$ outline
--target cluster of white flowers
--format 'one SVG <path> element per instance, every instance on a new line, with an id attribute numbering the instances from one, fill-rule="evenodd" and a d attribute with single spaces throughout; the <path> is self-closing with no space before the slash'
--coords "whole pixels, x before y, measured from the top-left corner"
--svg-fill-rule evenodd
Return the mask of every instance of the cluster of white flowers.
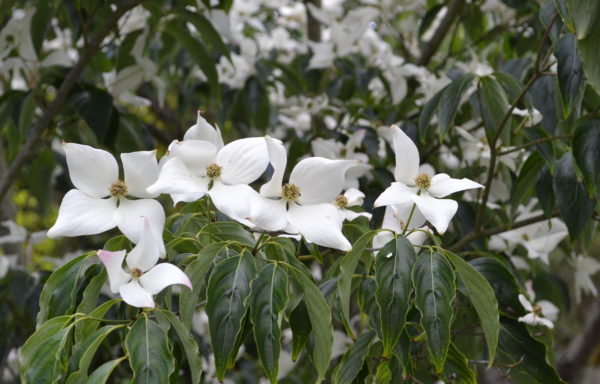
<path id="1" fill-rule="evenodd" d="M 371 218 L 371 214 L 348 209 L 363 204 L 364 194 L 354 187 L 349 187 L 347 177 L 355 167 L 359 173 L 353 173 L 351 185 L 359 186 L 355 179 L 367 169 L 357 158 L 332 160 L 322 157 L 310 157 L 300 160 L 291 172 L 288 181 L 284 182 L 287 160 L 287 152 L 282 142 L 269 136 L 239 139 L 224 145 L 220 130 L 210 124 L 198 113 L 197 122 L 185 133 L 183 141 L 172 141 L 167 154 L 158 163 L 154 150 L 121 154 L 124 178 L 119 178 L 119 166 L 111 153 L 84 145 L 69 143 L 63 145 L 72 183 L 75 187 L 64 196 L 55 225 L 47 232 L 49 237 L 90 235 L 100 233 L 116 227 L 136 245 L 126 258 L 128 272 L 123 271 L 122 265 L 126 252 L 99 251 L 98 255 L 107 268 L 113 293 L 119 292 L 124 300 L 134 306 L 153 307 L 151 296 L 170 284 L 190 285 L 181 271 L 169 263 L 156 264 L 165 251 L 162 235 L 165 219 L 164 209 L 156 199 L 161 193 L 169 194 L 174 203 L 195 201 L 207 195 L 219 211 L 255 231 L 279 232 L 300 237 L 311 243 L 344 251 L 350 251 L 352 246 L 341 231 L 344 220 L 353 220 L 360 216 Z M 392 126 L 393 148 L 396 154 L 395 182 L 377 199 L 375 206 L 387 206 L 384 228 L 404 233 L 410 229 L 408 238 L 420 244 L 426 239 L 421 232 L 411 233 L 428 221 L 441 233 L 445 232 L 457 209 L 456 201 L 442 198 L 456 192 L 482 186 L 468 179 L 453 179 L 446 175 L 419 174 L 419 156 L 416 146 L 409 137 L 396 126 Z M 250 185 L 269 172 L 271 177 L 257 191 Z M 390 233 L 376 239 L 375 244 L 380 246 Z M 325 141 L 315 144 L 326 149 Z M 410 212 L 407 217 L 397 212 Z"/>

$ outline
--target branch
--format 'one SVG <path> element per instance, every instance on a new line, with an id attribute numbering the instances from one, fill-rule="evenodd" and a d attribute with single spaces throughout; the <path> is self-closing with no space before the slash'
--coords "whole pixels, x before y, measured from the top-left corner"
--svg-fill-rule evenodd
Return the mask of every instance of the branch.
<path id="1" fill-rule="evenodd" d="M 565 134 L 563 135 L 559 135 L 542 138 L 508 149 L 499 153 L 498 152 L 498 156 L 502 156 L 525 149 L 532 146 L 555 140 L 572 138 L 572 134 Z"/>
<path id="2" fill-rule="evenodd" d="M 321 8 L 321 0 L 305 0 L 307 19 L 307 36 L 310 41 L 317 42 L 321 42 L 321 30 L 320 23 L 312 14 L 308 6 L 309 3 L 314 5 L 317 8 Z"/>
<path id="3" fill-rule="evenodd" d="M 48 128 L 52 120 L 66 102 L 71 90 L 92 58 L 99 49 L 102 42 L 107 35 L 114 30 L 121 16 L 144 0 L 126 0 L 121 2 L 119 6 L 85 49 L 79 60 L 72 68 L 62 83 L 56 94 L 55 98 L 40 118 L 32 128 L 27 139 L 7 171 L 0 181 L 0 200 L 2 200 L 7 193 L 12 183 L 19 173 L 22 167 L 27 163 L 37 150 L 39 140 Z"/>
<path id="4" fill-rule="evenodd" d="M 453 0 L 448 6 L 446 15 L 443 18 L 431 39 L 425 44 L 420 57 L 417 62 L 417 65 L 422 66 L 426 66 L 430 61 L 447 35 L 450 28 L 455 19 L 459 14 L 464 4 L 464 0 Z"/>
<path id="5" fill-rule="evenodd" d="M 578 334 L 569 345 L 564 353 L 559 358 L 557 364 L 557 369 L 562 379 L 568 382 L 572 382 L 576 377 L 582 367 L 585 366 L 593 351 L 600 342 L 600 299 L 595 299 L 586 310 L 586 322 L 583 331 Z"/>

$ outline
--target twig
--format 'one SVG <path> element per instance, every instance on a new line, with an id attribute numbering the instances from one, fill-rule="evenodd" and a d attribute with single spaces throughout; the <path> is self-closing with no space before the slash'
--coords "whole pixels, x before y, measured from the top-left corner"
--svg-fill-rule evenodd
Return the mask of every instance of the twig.
<path id="1" fill-rule="evenodd" d="M 542 138 L 514 147 L 498 153 L 498 156 L 502 156 L 505 155 L 522 150 L 523 149 L 543 143 L 555 140 L 563 139 L 567 139 L 573 136 L 569 134 L 563 134 L 565 135 L 560 135 Z"/>
<path id="2" fill-rule="evenodd" d="M 0 200 L 2 200 L 8 191 L 13 181 L 17 176 L 22 167 L 26 164 L 36 151 L 38 146 L 37 145 L 43 133 L 46 131 L 52 120 L 66 102 L 71 91 L 83 71 L 97 51 L 105 37 L 113 31 L 122 15 L 143 1 L 144 0 L 124 0 L 118 7 L 95 37 L 91 40 L 89 44 L 81 55 L 79 60 L 70 71 L 62 83 L 53 101 L 32 128 L 26 141 L 11 164 L 8 170 L 0 181 Z"/>
<path id="3" fill-rule="evenodd" d="M 446 14 L 441 21 L 440 24 L 430 40 L 425 44 L 420 57 L 417 62 L 417 65 L 422 66 L 426 66 L 432 58 L 445 38 L 455 19 L 459 14 L 464 4 L 464 0 L 453 0 L 448 6 Z"/>

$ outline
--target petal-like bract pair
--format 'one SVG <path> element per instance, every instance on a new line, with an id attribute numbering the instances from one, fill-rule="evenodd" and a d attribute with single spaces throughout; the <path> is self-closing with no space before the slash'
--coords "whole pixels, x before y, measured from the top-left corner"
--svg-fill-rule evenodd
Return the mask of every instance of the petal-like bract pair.
<path id="1" fill-rule="evenodd" d="M 416 145 L 404 132 L 394 125 L 392 129 L 393 139 L 393 147 L 395 154 L 396 165 L 394 174 L 396 182 L 394 182 L 379 196 L 374 205 L 376 207 L 392 205 L 399 205 L 407 203 L 415 205 L 424 218 L 432 224 L 439 233 L 444 233 L 457 210 L 458 206 L 456 201 L 443 198 L 453 193 L 475 188 L 482 188 L 483 186 L 466 178 L 460 179 L 454 179 L 446 174 L 438 174 L 432 177 L 427 174 L 419 174 L 419 167 L 420 159 Z"/>

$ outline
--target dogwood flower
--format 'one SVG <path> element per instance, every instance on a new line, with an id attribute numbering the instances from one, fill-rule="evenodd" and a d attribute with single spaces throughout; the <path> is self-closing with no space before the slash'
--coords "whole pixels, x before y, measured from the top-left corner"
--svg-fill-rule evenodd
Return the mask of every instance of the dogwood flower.
<path id="1" fill-rule="evenodd" d="M 187 202 L 198 200 L 206 194 L 210 196 L 217 209 L 233 219 L 247 225 L 252 225 L 245 218 L 248 208 L 246 202 L 238 197 L 248 193 L 248 184 L 259 178 L 267 168 L 269 161 L 265 138 L 247 138 L 234 141 L 224 146 L 221 137 L 220 132 L 209 124 L 199 115 L 197 124 L 189 129 L 184 136 L 184 141 L 174 141 L 169 147 L 169 153 L 166 160 L 161 160 L 161 168 L 157 181 L 146 189 L 150 193 L 169 193 L 175 203 L 182 201 Z"/>
<path id="2" fill-rule="evenodd" d="M 377 199 L 374 204 L 375 207 L 403 204 L 408 202 L 416 205 L 416 209 L 434 226 L 439 233 L 444 233 L 457 210 L 458 206 L 456 201 L 442 198 L 454 193 L 475 188 L 482 188 L 483 186 L 466 178 L 460 179 L 454 179 L 446 174 L 438 174 L 432 177 L 425 173 L 419 175 L 419 154 L 416 146 L 410 138 L 401 130 L 393 124 L 392 128 L 393 140 L 393 148 L 395 153 L 396 165 L 394 174 L 396 182 L 392 183 Z"/>
<path id="3" fill-rule="evenodd" d="M 155 307 L 152 296 L 158 293 L 168 286 L 178 284 L 184 285 L 191 289 L 192 285 L 186 274 L 173 264 L 167 263 L 156 264 L 160 255 L 160 251 L 156 246 L 156 241 L 150 227 L 149 221 L 145 220 L 142 236 L 140 241 L 127 256 L 125 250 L 113 252 L 100 249 L 97 254 L 106 268 L 110 286 L 110 290 L 114 293 L 119 293 L 123 300 L 131 306 L 140 307 Z M 124 258 L 127 266 L 127 270 L 122 269 Z"/>
<path id="4" fill-rule="evenodd" d="M 573 256 L 570 261 L 571 264 L 575 270 L 574 279 L 573 278 L 574 283 L 575 297 L 577 303 L 581 302 L 582 292 L 593 296 L 598 296 L 598 290 L 590 277 L 600 271 L 600 262 L 594 258 L 582 255 Z"/>
<path id="5" fill-rule="evenodd" d="M 318 157 L 322 157 L 330 159 L 340 159 L 359 160 L 359 164 L 349 169 L 346 175 L 346 182 L 344 188 L 347 189 L 353 188 L 358 189 L 359 185 L 358 179 L 366 175 L 372 168 L 369 162 L 368 156 L 364 153 L 355 152 L 356 148 L 360 146 L 367 131 L 362 129 L 349 135 L 346 145 L 332 139 L 315 138 L 311 143 L 311 148 L 314 155 Z"/>
<path id="6" fill-rule="evenodd" d="M 146 188 L 155 181 L 158 174 L 158 165 L 154 151 L 141 151 L 121 154 L 124 172 L 124 179 L 119 179 L 119 168 L 115 159 L 109 152 L 84 145 L 72 143 L 63 143 L 70 177 L 75 189 L 70 190 L 63 199 L 56 222 L 49 230 L 47 236 L 52 237 L 90 235 L 104 232 L 117 226 L 122 233 L 135 243 L 140 241 L 144 218 L 148 219 L 153 235 L 158 241 L 161 254 L 165 254 L 162 237 L 165 215 L 162 206 L 154 198 L 159 194 L 146 192 Z M 139 199 L 133 200 L 125 197 L 132 196 Z"/>
<path id="7" fill-rule="evenodd" d="M 291 234 L 301 234 L 307 241 L 323 246 L 347 251 L 351 249 L 351 244 L 343 235 L 341 229 L 345 215 L 339 207 L 333 204 L 344 186 L 346 171 L 358 162 L 350 160 L 333 160 L 316 157 L 307 158 L 300 161 L 292 171 L 288 183 L 283 184 L 283 178 L 287 161 L 286 151 L 281 141 L 267 137 L 267 145 L 274 172 L 270 181 L 262 186 L 259 194 L 250 194 L 248 199 L 251 209 L 249 220 L 258 228 L 270 231 L 284 231 Z"/>
<path id="8" fill-rule="evenodd" d="M 340 210 L 344 218 L 348 221 L 352 221 L 357 218 L 361 216 L 365 217 L 370 220 L 372 216 L 370 213 L 364 212 L 356 212 L 346 208 L 356 206 L 361 206 L 364 201 L 365 194 L 357 189 L 352 188 L 347 190 L 344 194 L 340 194 L 335 198 L 334 203 Z M 349 173 L 352 168 L 346 172 Z"/>
<path id="9" fill-rule="evenodd" d="M 518 294 L 518 299 L 523 307 L 528 313 L 524 316 L 518 318 L 518 321 L 534 326 L 539 325 L 544 326 L 550 329 L 553 329 L 553 323 L 558 317 L 559 309 L 552 303 L 546 300 L 542 300 L 538 302 L 535 302 L 535 295 L 533 291 L 530 291 L 531 302 L 522 294 Z"/>
<path id="10" fill-rule="evenodd" d="M 427 238 L 427 234 L 423 231 L 432 232 L 428 226 L 422 227 L 426 220 L 421 213 L 415 209 L 412 213 L 411 217 L 412 206 L 411 202 L 398 205 L 392 205 L 386 206 L 384 217 L 381 227 L 383 229 L 388 229 L 398 234 L 402 234 L 406 231 L 408 233 L 406 237 L 413 245 L 422 245 Z M 394 233 L 387 231 L 381 231 L 374 236 L 372 243 L 374 248 L 381 248 L 394 238 Z"/>

